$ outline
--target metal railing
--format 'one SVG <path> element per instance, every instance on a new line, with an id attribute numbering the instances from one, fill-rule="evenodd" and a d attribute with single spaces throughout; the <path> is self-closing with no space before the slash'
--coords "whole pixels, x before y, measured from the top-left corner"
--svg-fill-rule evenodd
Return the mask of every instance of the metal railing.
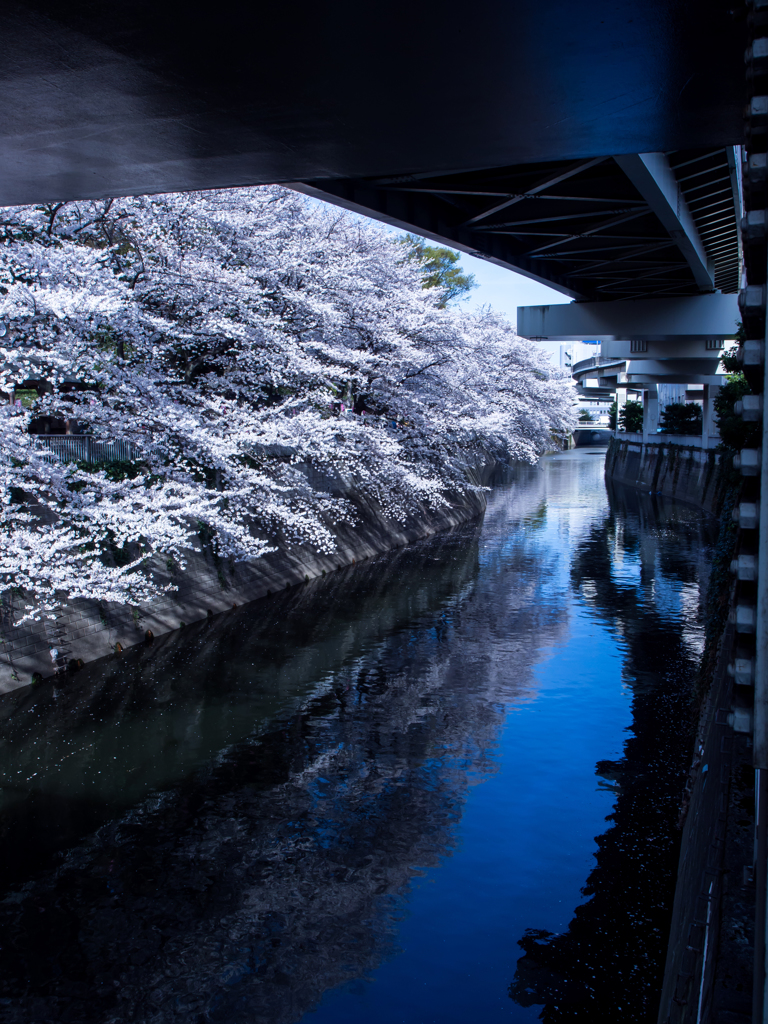
<path id="1" fill-rule="evenodd" d="M 36 435 L 37 445 L 47 450 L 56 458 L 63 462 L 82 462 L 90 464 L 113 461 L 126 462 L 134 460 L 138 456 L 139 447 L 133 443 L 122 439 L 111 441 L 96 440 L 89 435 Z"/>
<path id="2" fill-rule="evenodd" d="M 626 359 L 606 356 L 595 356 L 579 361 L 571 366 L 571 371 L 573 375 L 596 367 L 625 363 Z"/>
<path id="3" fill-rule="evenodd" d="M 721 442 L 719 435 L 710 435 L 705 438 L 700 435 L 681 435 L 656 432 L 646 435 L 642 432 L 629 432 L 614 428 L 612 436 L 618 440 L 641 444 L 664 445 L 674 445 L 705 449 L 715 449 Z"/>

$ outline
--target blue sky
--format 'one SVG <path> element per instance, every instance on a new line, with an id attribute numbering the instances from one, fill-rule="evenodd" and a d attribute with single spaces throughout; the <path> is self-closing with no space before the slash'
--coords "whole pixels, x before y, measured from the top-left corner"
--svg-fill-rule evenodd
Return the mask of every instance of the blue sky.
<path id="1" fill-rule="evenodd" d="M 568 296 L 513 272 L 481 259 L 460 253 L 461 264 L 465 271 L 474 274 L 478 285 L 466 301 L 469 308 L 490 304 L 494 309 L 507 315 L 512 323 L 516 325 L 518 305 L 535 305 L 571 302 Z"/>
<path id="2" fill-rule="evenodd" d="M 517 307 L 521 305 L 538 305 L 571 302 L 569 297 L 553 289 L 479 258 L 460 253 L 462 269 L 475 275 L 477 286 L 465 301 L 467 308 L 471 309 L 483 305 L 490 305 L 496 310 L 507 315 L 511 323 L 517 325 Z M 547 352 L 558 366 L 560 357 L 560 342 L 539 342 L 538 344 Z"/>

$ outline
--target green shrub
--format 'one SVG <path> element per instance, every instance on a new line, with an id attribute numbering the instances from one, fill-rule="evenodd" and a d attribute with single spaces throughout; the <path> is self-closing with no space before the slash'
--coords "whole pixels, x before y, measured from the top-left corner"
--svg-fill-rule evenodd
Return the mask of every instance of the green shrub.
<path id="1" fill-rule="evenodd" d="M 666 406 L 662 413 L 659 429 L 661 433 L 684 435 L 702 435 L 702 410 L 700 406 L 692 402 L 687 403 L 677 402 Z"/>
<path id="2" fill-rule="evenodd" d="M 734 412 L 734 404 L 745 395 L 751 393 L 751 389 L 744 375 L 740 372 L 729 375 L 714 401 L 715 414 L 722 443 L 729 448 L 736 450 L 760 446 L 760 423 L 746 422 Z"/>
<path id="3" fill-rule="evenodd" d="M 628 432 L 639 433 L 643 431 L 643 406 L 641 402 L 632 400 L 628 400 L 622 409 L 619 415 L 619 421 L 621 428 Z"/>

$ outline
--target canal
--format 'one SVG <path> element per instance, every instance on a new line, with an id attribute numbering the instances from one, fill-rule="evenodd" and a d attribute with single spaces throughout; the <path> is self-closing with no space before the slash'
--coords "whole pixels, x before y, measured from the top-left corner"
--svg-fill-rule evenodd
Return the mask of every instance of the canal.
<path id="1" fill-rule="evenodd" d="M 76 676 L 0 697 L 0 1018 L 3 1022 L 302 1024 L 454 1024 L 534 1021 L 655 1022 L 678 850 L 679 803 L 692 742 L 691 688 L 700 656 L 713 521 L 695 508 L 604 484 L 602 452 L 585 449 L 550 457 L 493 490 L 483 520 L 346 569 L 84 668 Z"/>

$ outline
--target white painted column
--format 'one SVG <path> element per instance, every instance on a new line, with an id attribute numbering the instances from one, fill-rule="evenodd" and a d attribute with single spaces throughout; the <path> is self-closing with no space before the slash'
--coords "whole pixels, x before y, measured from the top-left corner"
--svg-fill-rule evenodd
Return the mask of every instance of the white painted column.
<path id="1" fill-rule="evenodd" d="M 714 446 L 719 439 L 719 433 L 714 406 L 714 401 L 720 390 L 720 385 L 704 385 L 703 397 L 702 436 L 702 447 L 705 449 L 709 447 L 710 443 Z"/>
<path id="2" fill-rule="evenodd" d="M 654 384 L 643 391 L 643 442 L 655 441 L 659 418 L 659 404 L 658 389 Z"/>

